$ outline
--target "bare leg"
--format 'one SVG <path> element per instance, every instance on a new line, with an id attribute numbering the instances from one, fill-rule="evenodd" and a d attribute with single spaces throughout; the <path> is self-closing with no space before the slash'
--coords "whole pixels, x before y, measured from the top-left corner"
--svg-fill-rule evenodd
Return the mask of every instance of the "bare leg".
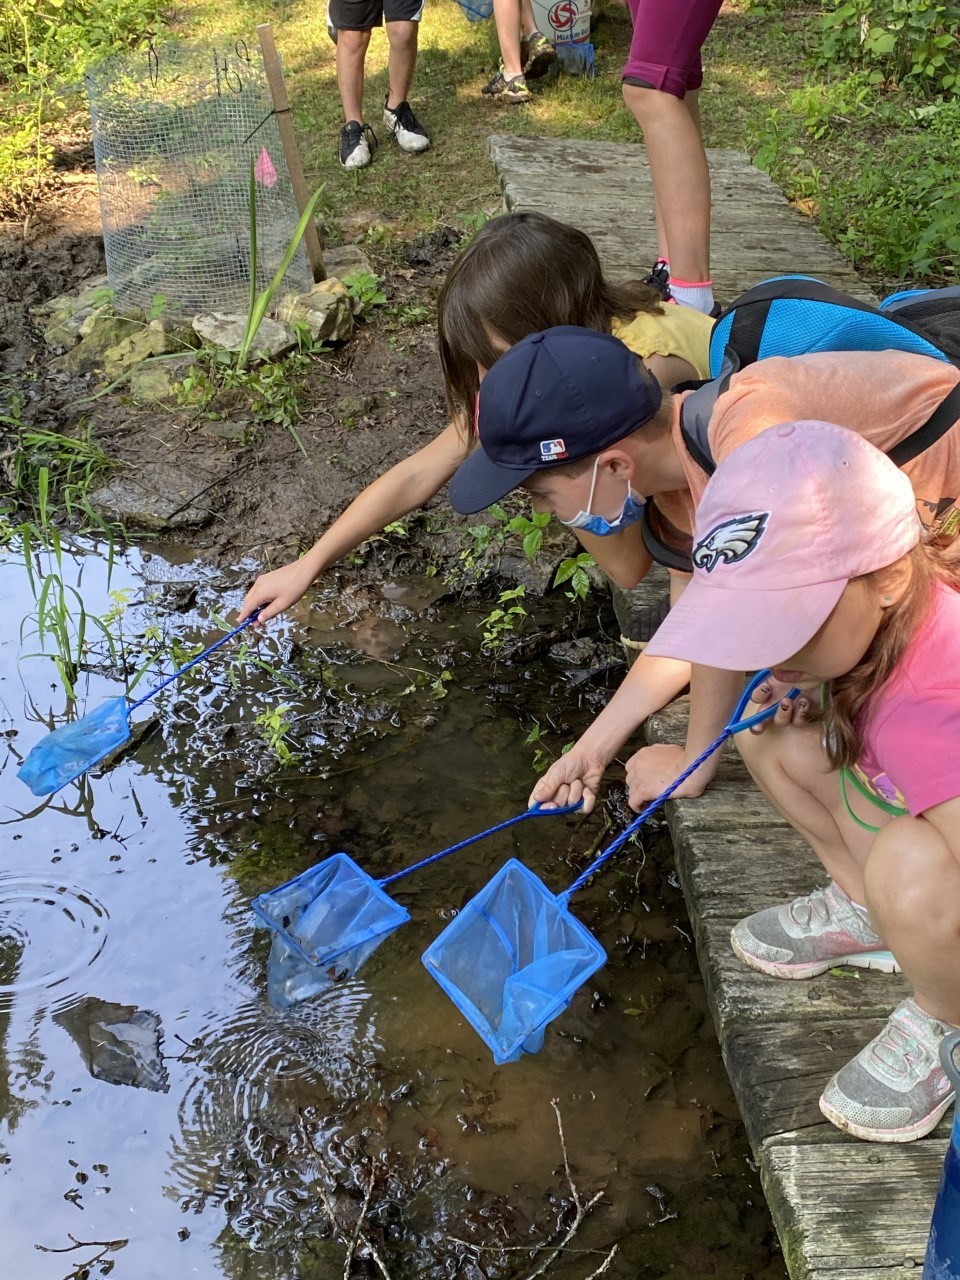
<path id="1" fill-rule="evenodd" d="M 407 99 L 413 78 L 417 56 L 419 23 L 410 21 L 386 22 L 386 29 L 389 46 L 388 71 L 389 79 L 388 107 L 394 108 Z"/>
<path id="2" fill-rule="evenodd" d="M 624 101 L 642 129 L 653 180 L 657 210 L 658 240 L 663 256 L 669 256 L 672 274 L 679 279 L 696 282 L 710 279 L 709 248 L 711 202 L 709 172 L 699 127 L 699 113 L 695 90 L 686 96 L 695 100 L 689 103 L 663 91 L 622 84 Z"/>
<path id="3" fill-rule="evenodd" d="M 520 0 L 493 0 L 494 8 L 494 17 L 505 78 L 510 79 L 521 74 L 520 47 L 520 21 L 521 5 Z"/>
<path id="4" fill-rule="evenodd" d="M 740 733 L 736 739 L 741 755 L 757 784 L 771 803 L 809 844 L 830 876 L 853 901 L 865 905 L 864 869 L 877 836 L 858 827 L 847 813 L 842 800 L 838 780 L 821 745 L 821 725 L 769 727 L 761 734 Z M 890 819 L 878 809 L 858 815 L 877 826 Z M 856 796 L 850 802 L 872 808 Z M 875 930 L 884 936 L 877 923 L 871 919 Z"/>
<path id="5" fill-rule="evenodd" d="M 336 58 L 337 80 L 343 107 L 345 120 L 363 122 L 363 100 L 364 62 L 371 35 L 371 30 L 339 29 L 337 33 Z"/>
<path id="6" fill-rule="evenodd" d="M 524 38 L 529 38 L 537 28 L 537 24 L 533 12 L 531 0 L 521 0 L 520 12 L 521 18 L 521 33 Z"/>
<path id="7" fill-rule="evenodd" d="M 866 866 L 866 901 L 873 926 L 882 936 L 915 989 L 915 1000 L 925 1012 L 945 1022 L 960 1026 L 960 864 L 934 826 L 923 818 L 898 817 L 877 835 Z"/>

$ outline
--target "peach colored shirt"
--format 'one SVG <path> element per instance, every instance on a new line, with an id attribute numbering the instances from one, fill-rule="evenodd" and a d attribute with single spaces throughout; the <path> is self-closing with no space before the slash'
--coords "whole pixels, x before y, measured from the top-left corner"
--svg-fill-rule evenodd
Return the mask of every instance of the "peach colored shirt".
<path id="1" fill-rule="evenodd" d="M 832 353 L 763 359 L 732 376 L 728 390 L 718 399 L 707 431 L 712 453 L 717 463 L 743 443 L 774 424 L 800 420 L 823 420 L 854 430 L 885 452 L 921 426 L 960 379 L 960 369 L 929 357 L 893 351 Z M 903 468 L 913 485 L 923 526 L 951 545 L 960 558 L 960 541 L 953 542 L 960 528 L 960 512 L 956 505 L 960 489 L 960 430 L 954 428 Z M 687 392 L 675 397 L 675 414 L 671 429 L 689 488 L 656 495 L 656 507 L 687 539 L 693 532 L 695 509 L 709 478 L 686 451 L 680 432 L 680 409 Z"/>

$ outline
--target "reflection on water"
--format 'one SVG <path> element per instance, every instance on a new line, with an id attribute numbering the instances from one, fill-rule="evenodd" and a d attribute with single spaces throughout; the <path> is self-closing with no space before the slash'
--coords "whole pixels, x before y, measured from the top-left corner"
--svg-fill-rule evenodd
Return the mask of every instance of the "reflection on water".
<path id="1" fill-rule="evenodd" d="M 549 655 L 527 665 L 477 661 L 478 607 L 439 597 L 436 583 L 332 588 L 313 610 L 304 605 L 253 648 L 219 655 L 157 700 L 158 729 L 114 767 L 38 804 L 14 777 L 18 761 L 67 709 L 47 659 L 19 658 L 16 624 L 0 633 L 0 702 L 7 758 L 0 774 L 0 1225 L 9 1272 L 19 1280 L 62 1280 L 71 1273 L 155 1280 L 323 1280 L 343 1274 L 344 1247 L 332 1237 L 331 1214 L 348 1237 L 360 1221 L 398 1279 L 523 1275 L 514 1247 L 551 1238 L 573 1214 L 550 1098 L 558 1098 L 579 1188 L 606 1193 L 577 1238 L 558 1276 L 586 1276 L 619 1240 L 610 1278 L 784 1276 L 724 1074 L 662 839 L 625 851 L 572 905 L 611 957 L 548 1032 L 542 1053 L 501 1069 L 421 967 L 419 953 L 508 856 L 516 856 L 560 891 L 627 815 L 616 806 L 586 818 L 527 823 L 398 883 L 392 892 L 412 915 L 353 979 L 286 1013 L 266 1001 L 267 935 L 255 930 L 249 900 L 341 848 L 379 877 L 515 813 L 525 803 L 534 748 L 524 741 L 536 721 L 557 747 L 584 725 L 604 690 Z M 133 554 L 117 563 L 110 587 L 132 593 L 124 628 L 133 666 L 144 629 L 154 624 L 194 646 L 210 642 L 241 594 L 195 563 Z M 255 718 L 284 704 L 300 766 L 280 770 Z M 104 612 L 110 604 L 102 559 L 77 553 L 72 563 L 87 609 Z M 0 586 L 15 624 L 33 608 L 25 572 L 13 555 L 0 565 Z M 80 679 L 81 712 L 122 691 L 103 662 Z"/>
<path id="2" fill-rule="evenodd" d="M 89 979 L 83 971 L 94 965 L 106 945 L 108 916 L 107 909 L 88 892 L 56 880 L 0 873 L 0 1008 L 9 1007 L 15 994 L 46 990 L 52 1006 L 64 1008 L 82 997 L 76 991 L 77 980 L 85 984 Z M 2 956 L 10 957 L 5 965 Z"/>

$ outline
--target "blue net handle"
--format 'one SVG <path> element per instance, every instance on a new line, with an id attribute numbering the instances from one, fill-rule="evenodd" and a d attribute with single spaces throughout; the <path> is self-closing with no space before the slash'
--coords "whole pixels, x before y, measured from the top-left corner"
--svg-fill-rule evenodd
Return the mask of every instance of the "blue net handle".
<path id="1" fill-rule="evenodd" d="M 558 902 L 565 907 L 571 895 L 584 885 L 623 845 L 636 831 L 675 791 L 695 771 L 734 734 L 770 719 L 776 714 L 779 702 L 749 717 L 741 718 L 756 688 L 772 675 L 767 669 L 757 674 L 746 686 L 727 724 L 715 740 L 657 797 L 626 828 L 580 875 L 563 894 L 558 895 Z M 786 695 L 792 699 L 798 695 L 799 690 L 794 688 Z"/>
<path id="2" fill-rule="evenodd" d="M 443 858 L 498 832 L 506 829 L 529 818 L 559 816 L 577 811 L 582 808 L 583 801 L 579 800 L 574 804 L 548 809 L 543 808 L 539 802 L 520 814 L 467 838 L 377 882 L 382 887 L 431 864 Z"/>
<path id="3" fill-rule="evenodd" d="M 242 631 L 258 618 L 261 609 L 257 608 L 250 616 L 165 679 L 158 685 L 129 706 L 129 711 L 132 712 L 154 697 L 170 684 L 222 646 Z"/>

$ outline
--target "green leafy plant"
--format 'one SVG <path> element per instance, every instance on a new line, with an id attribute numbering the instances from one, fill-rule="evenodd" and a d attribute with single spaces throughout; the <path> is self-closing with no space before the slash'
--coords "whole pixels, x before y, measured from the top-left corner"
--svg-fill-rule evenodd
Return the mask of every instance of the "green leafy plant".
<path id="1" fill-rule="evenodd" d="M 820 65 L 858 65 L 872 70 L 878 79 L 910 85 L 929 93 L 960 94 L 960 2 L 956 0 L 843 0 L 839 4 L 828 6 L 820 18 L 821 40 Z"/>
<path id="2" fill-rule="evenodd" d="M 590 590 L 591 584 L 588 570 L 595 566 L 595 561 L 588 553 L 582 552 L 574 557 L 566 557 L 558 567 L 554 578 L 553 587 L 568 584 L 567 598 L 573 601 L 585 602 Z"/>
<path id="3" fill-rule="evenodd" d="M 418 326 L 428 323 L 431 319 L 431 312 L 429 308 L 423 305 L 409 304 L 392 307 L 388 309 L 390 318 L 394 323 L 400 326 Z"/>
<path id="4" fill-rule="evenodd" d="M 481 210 L 473 213 L 459 215 L 459 220 L 463 226 L 467 237 L 471 237 L 477 233 L 490 219 L 490 215 Z"/>
<path id="5" fill-rule="evenodd" d="M 257 714 L 254 722 L 261 731 L 263 738 L 269 749 L 283 767 L 298 763 L 301 758 L 300 753 L 292 750 L 289 744 L 289 736 L 293 719 L 291 715 L 292 707 L 288 704 L 281 704 Z"/>
<path id="6" fill-rule="evenodd" d="M 499 594 L 497 606 L 477 624 L 483 631 L 481 650 L 485 653 L 494 653 L 501 648 L 506 638 L 517 631 L 528 614 L 520 601 L 525 598 L 525 588 L 521 585 L 514 588 L 505 590 Z"/>
<path id="7" fill-rule="evenodd" d="M 524 556 L 532 563 L 541 549 L 546 528 L 550 520 L 550 514 L 546 512 L 535 512 L 530 516 L 518 515 L 510 519 L 505 526 L 504 534 L 517 536 L 521 539 Z"/>
<path id="8" fill-rule="evenodd" d="M 381 278 L 371 273 L 362 271 L 356 271 L 344 276 L 342 283 L 346 286 L 349 296 L 359 301 L 361 312 L 387 302 L 386 295 L 381 288 Z"/>

